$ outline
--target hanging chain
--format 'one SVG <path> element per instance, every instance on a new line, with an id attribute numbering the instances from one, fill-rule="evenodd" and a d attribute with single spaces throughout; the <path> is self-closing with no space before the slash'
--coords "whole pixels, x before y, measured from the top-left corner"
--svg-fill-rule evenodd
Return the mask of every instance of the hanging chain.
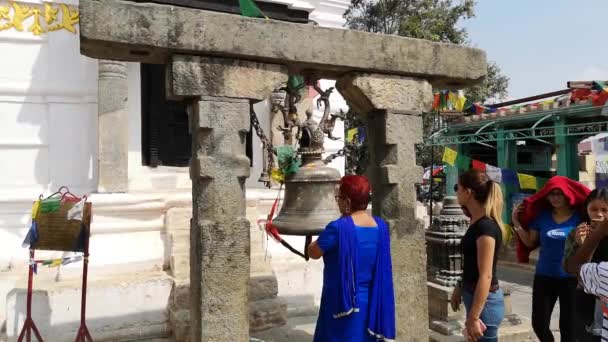
<path id="1" fill-rule="evenodd" d="M 346 144 L 343 148 L 332 154 L 331 154 L 323 160 L 324 164 L 326 165 L 330 163 L 337 158 L 346 156 L 347 158 L 352 155 L 352 154 L 357 152 L 358 144 L 358 133 L 355 133 L 351 142 Z"/>
<path id="2" fill-rule="evenodd" d="M 275 156 L 276 152 L 272 143 L 266 136 L 254 110 L 253 111 L 253 107 L 250 112 L 251 123 L 256 133 L 263 145 L 262 149 L 266 156 L 266 162 L 263 166 L 263 170 L 262 173 L 268 176 L 268 181 L 264 182 L 266 187 L 270 187 L 270 171 L 274 169 L 275 161 Z"/>

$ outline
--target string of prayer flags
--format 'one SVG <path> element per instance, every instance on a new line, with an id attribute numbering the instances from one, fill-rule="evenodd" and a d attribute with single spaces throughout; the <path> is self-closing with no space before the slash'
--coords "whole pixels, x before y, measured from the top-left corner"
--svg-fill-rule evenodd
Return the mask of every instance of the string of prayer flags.
<path id="1" fill-rule="evenodd" d="M 456 159 L 458 154 L 457 151 L 454 150 L 448 147 L 445 147 L 444 150 L 443 159 L 442 157 L 442 162 L 446 163 L 452 166 L 455 166 Z"/>
<path id="2" fill-rule="evenodd" d="M 453 111 L 453 110 L 461 112 L 464 108 L 467 99 L 462 90 L 456 92 L 444 90 L 434 94 L 433 105 L 433 110 Z"/>
<path id="3" fill-rule="evenodd" d="M 76 256 L 72 256 L 60 258 L 50 259 L 44 259 L 36 260 L 30 259 L 30 265 L 34 266 L 34 272 L 37 273 L 37 265 L 39 264 L 43 266 L 47 266 L 50 268 L 67 265 L 72 263 L 79 262 L 83 260 L 83 255 L 78 255 Z"/>
<path id="4" fill-rule="evenodd" d="M 478 160 L 473 159 L 454 150 L 445 146 L 442 161 L 445 163 L 456 167 L 460 170 L 467 170 L 470 168 L 482 171 L 485 171 L 489 178 L 495 182 L 517 186 L 523 190 L 537 190 L 542 188 L 548 180 L 548 179 L 527 174 L 519 173 L 509 169 L 506 169 L 490 165 Z"/>
<path id="5" fill-rule="evenodd" d="M 522 189 L 537 190 L 537 178 L 531 175 L 524 174 L 520 173 L 517 173 L 520 188 Z"/>

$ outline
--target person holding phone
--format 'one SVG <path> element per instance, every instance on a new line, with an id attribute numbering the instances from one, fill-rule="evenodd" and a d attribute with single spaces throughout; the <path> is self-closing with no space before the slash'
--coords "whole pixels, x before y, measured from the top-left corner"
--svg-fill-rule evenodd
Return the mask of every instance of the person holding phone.
<path id="1" fill-rule="evenodd" d="M 582 223 L 576 229 L 571 231 L 565 243 L 564 261 L 563 262 L 565 271 L 574 276 L 578 275 L 581 266 L 585 263 L 592 262 L 596 263 L 608 261 L 608 239 L 602 239 L 594 250 L 581 251 L 581 247 L 587 238 L 597 238 L 597 236 L 592 236 L 591 232 L 598 228 L 599 224 L 605 220 L 608 216 L 608 188 L 599 188 L 592 191 L 585 201 Z M 593 295 L 585 293 L 580 282 L 575 295 L 576 315 L 576 336 L 579 342 L 597 342 L 601 341 L 602 322 L 601 317 L 598 313 L 601 312 L 601 302 Z"/>
<path id="2" fill-rule="evenodd" d="M 462 280 L 454 290 L 451 300 L 451 306 L 454 311 L 459 310 L 460 304 L 464 302 L 466 313 L 465 329 L 462 333 L 468 341 L 498 341 L 498 329 L 504 317 L 504 295 L 499 286 L 496 270 L 499 250 L 505 238 L 505 232 L 502 220 L 503 197 L 500 185 L 491 180 L 486 173 L 478 170 L 472 169 L 460 175 L 455 188 L 458 201 L 471 223 L 461 241 L 461 247 L 464 258 Z"/>

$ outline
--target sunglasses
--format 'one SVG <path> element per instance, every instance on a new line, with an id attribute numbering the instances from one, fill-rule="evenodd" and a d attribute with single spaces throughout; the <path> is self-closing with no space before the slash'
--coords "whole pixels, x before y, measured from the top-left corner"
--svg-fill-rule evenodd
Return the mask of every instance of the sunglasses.
<path id="1" fill-rule="evenodd" d="M 455 184 L 454 187 L 454 192 L 457 192 L 458 190 L 458 184 Z"/>

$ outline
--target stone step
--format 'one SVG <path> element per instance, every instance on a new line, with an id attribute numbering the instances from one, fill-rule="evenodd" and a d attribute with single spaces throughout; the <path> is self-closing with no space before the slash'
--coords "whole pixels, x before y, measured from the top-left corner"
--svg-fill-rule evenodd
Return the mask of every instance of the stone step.
<path id="1" fill-rule="evenodd" d="M 176 232 L 172 232 L 168 234 L 169 242 L 170 254 L 180 253 L 189 253 L 190 245 L 190 235 L 189 231 L 178 231 Z"/>
<path id="2" fill-rule="evenodd" d="M 190 309 L 185 309 L 175 310 L 169 309 L 169 318 L 173 331 L 173 337 L 175 342 L 190 342 Z"/>
<path id="3" fill-rule="evenodd" d="M 183 230 L 189 231 L 190 227 L 190 220 L 192 216 L 192 207 L 175 207 L 168 210 L 165 216 L 165 227 L 168 232 Z"/>
<path id="4" fill-rule="evenodd" d="M 273 274 L 268 275 L 252 276 L 249 283 L 249 295 L 250 301 L 254 301 L 273 298 L 277 297 L 278 291 L 278 283 L 275 275 Z"/>
<path id="5" fill-rule="evenodd" d="M 136 274 L 113 275 L 103 279 L 90 281 L 87 290 L 87 324 L 94 341 L 127 341 L 166 337 L 170 335 L 170 329 L 167 310 L 172 281 L 165 273 L 152 272 Z M 37 281 L 35 284 L 32 305 L 32 317 L 45 341 L 55 342 L 74 341 L 80 322 L 81 283 L 77 281 L 52 283 Z M 26 288 L 19 287 L 10 292 L 7 298 L 6 334 L 7 341 L 15 341 L 22 327 L 26 309 Z M 19 285 L 26 285 L 25 279 Z"/>
<path id="6" fill-rule="evenodd" d="M 267 299 L 249 302 L 250 332 L 257 332 L 284 325 L 287 323 L 287 304 L 285 300 L 279 297 L 275 298 Z"/>
<path id="7" fill-rule="evenodd" d="M 171 273 L 174 277 L 179 278 L 188 278 L 190 274 L 190 258 L 189 253 L 180 253 L 178 254 L 174 254 L 170 256 L 170 265 Z"/>

